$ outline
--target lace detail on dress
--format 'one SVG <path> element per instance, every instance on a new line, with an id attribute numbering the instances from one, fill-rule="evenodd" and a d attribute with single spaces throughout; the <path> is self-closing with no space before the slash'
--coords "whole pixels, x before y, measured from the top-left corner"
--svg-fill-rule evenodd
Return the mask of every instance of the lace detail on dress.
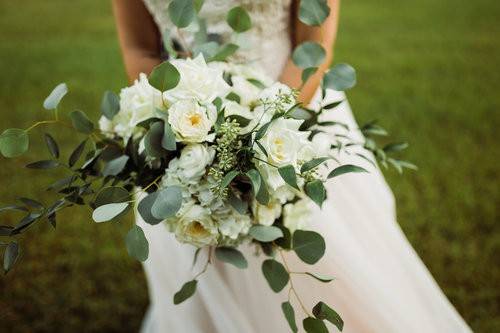
<path id="1" fill-rule="evenodd" d="M 230 40 L 240 46 L 240 51 L 236 55 L 236 59 L 251 62 L 255 62 L 266 70 L 268 74 L 277 78 L 289 54 L 291 46 L 289 33 L 290 21 L 290 10 L 291 0 L 206 0 L 198 16 L 206 21 L 207 33 L 220 35 L 223 41 L 229 41 L 232 35 L 232 30 L 226 21 L 227 11 L 236 6 L 241 6 L 246 9 L 252 19 L 252 29 L 244 33 L 238 35 L 237 40 Z M 143 0 L 146 6 L 152 15 L 162 34 L 168 33 L 174 38 L 178 37 L 177 30 L 170 20 L 168 13 L 168 6 L 172 0 Z M 181 32 L 188 44 L 194 40 L 193 32 L 198 29 L 188 27 Z"/>

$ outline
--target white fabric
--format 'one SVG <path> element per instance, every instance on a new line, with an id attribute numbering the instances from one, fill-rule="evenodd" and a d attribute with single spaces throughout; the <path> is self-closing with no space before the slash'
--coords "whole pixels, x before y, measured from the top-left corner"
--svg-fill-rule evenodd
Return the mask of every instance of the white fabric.
<path id="1" fill-rule="evenodd" d="M 412 248 L 396 222 L 394 198 L 380 171 L 356 159 L 355 163 L 364 165 L 372 173 L 345 175 L 327 184 L 328 200 L 323 209 L 315 211 L 312 228 L 324 236 L 327 246 L 326 256 L 314 266 L 307 266 L 291 254 L 286 254 L 292 271 L 308 271 L 337 276 L 335 282 L 324 284 L 305 276 L 293 276 L 294 284 L 309 310 L 320 299 L 337 309 L 345 321 L 344 333 L 371 332 L 404 332 L 451 333 L 470 332 L 469 328 L 449 302 Z M 286 291 L 276 294 L 271 291 L 261 273 L 262 258 L 253 255 L 254 249 L 249 246 L 243 250 L 249 262 L 249 269 L 242 270 L 215 262 L 199 280 L 197 293 L 190 299 L 180 305 L 173 305 L 172 298 L 175 292 L 200 269 L 199 265 L 191 269 L 194 248 L 177 242 L 162 224 L 151 227 L 137 216 L 137 224 L 143 228 L 150 243 L 150 257 L 144 264 L 149 286 L 151 304 L 142 328 L 142 332 L 219 333 L 261 333 L 290 331 L 281 311 L 280 304 L 287 299 Z M 259 42 L 249 57 L 256 57 L 260 65 L 277 78 L 290 53 L 290 44 L 288 32 L 289 0 L 206 0 L 201 15 L 207 18 L 209 31 L 228 32 L 223 19 L 227 9 L 239 3 L 247 8 L 254 22 L 250 38 Z M 144 0 L 162 31 L 171 27 L 166 10 L 169 0 Z M 357 126 L 347 101 L 336 110 L 326 115 L 326 119 L 344 122 L 353 128 Z M 326 98 L 330 101 L 343 100 L 344 94 L 329 91 Z M 298 327 L 303 315 L 295 299 L 291 297 L 296 309 Z M 199 262 L 204 263 L 206 253 L 201 253 Z M 343 156 L 342 162 L 349 162 L 353 157 Z M 319 95 L 312 102 L 317 103 Z M 337 330 L 330 326 L 332 332 Z"/>

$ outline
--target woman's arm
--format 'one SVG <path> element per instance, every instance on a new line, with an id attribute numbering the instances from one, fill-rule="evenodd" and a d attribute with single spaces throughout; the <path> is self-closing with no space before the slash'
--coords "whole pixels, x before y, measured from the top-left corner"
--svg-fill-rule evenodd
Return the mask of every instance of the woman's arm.
<path id="1" fill-rule="evenodd" d="M 340 0 L 328 0 L 328 4 L 330 8 L 330 14 L 321 27 L 313 27 L 303 24 L 298 18 L 297 12 L 298 6 L 298 1 L 296 0 L 294 8 L 294 28 L 292 32 L 292 39 L 294 47 L 305 41 L 316 41 L 322 45 L 326 52 L 326 56 L 325 60 L 316 73 L 307 82 L 301 90 L 299 100 L 307 104 L 311 100 L 319 86 L 324 73 L 329 67 L 333 58 L 333 47 L 337 33 L 338 19 Z M 299 88 L 302 82 L 301 77 L 302 70 L 294 65 L 293 61 L 289 59 L 279 80 L 292 87 Z"/>
<path id="2" fill-rule="evenodd" d="M 153 68 L 161 62 L 161 49 L 159 32 L 151 16 L 145 7 L 142 0 L 113 0 L 113 7 L 119 40 L 128 77 L 131 82 L 138 78 L 139 74 L 142 72 L 149 74 Z"/>

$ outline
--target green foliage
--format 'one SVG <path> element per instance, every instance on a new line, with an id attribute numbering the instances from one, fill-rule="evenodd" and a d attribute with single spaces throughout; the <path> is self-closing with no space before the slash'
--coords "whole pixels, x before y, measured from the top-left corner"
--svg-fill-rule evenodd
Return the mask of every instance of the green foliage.
<path id="1" fill-rule="evenodd" d="M 129 159 L 129 156 L 125 155 L 123 155 L 110 161 L 106 164 L 102 172 L 103 176 L 115 176 L 122 172 L 126 165 Z"/>
<path id="2" fill-rule="evenodd" d="M 69 166 L 72 167 L 77 163 L 80 158 L 85 148 L 86 142 L 87 144 L 87 139 L 85 139 L 75 148 L 69 157 L 68 162 Z"/>
<path id="3" fill-rule="evenodd" d="M 54 160 L 42 160 L 40 161 L 34 162 L 26 165 L 27 168 L 36 169 L 51 169 L 56 168 L 61 165 L 58 162 Z"/>
<path id="4" fill-rule="evenodd" d="M 130 194 L 125 188 L 117 186 L 110 186 L 104 188 L 98 192 L 94 201 L 95 206 L 98 207 L 107 204 L 124 202 L 130 200 Z"/>
<path id="5" fill-rule="evenodd" d="M 221 47 L 218 51 L 210 60 L 211 61 L 223 61 L 227 59 L 228 57 L 232 55 L 238 50 L 239 46 L 235 44 L 231 43 L 230 43 Z"/>
<path id="6" fill-rule="evenodd" d="M 192 296 L 193 296 L 196 291 L 197 284 L 197 280 L 193 280 L 184 284 L 180 290 L 174 295 L 174 304 L 177 305 L 183 302 Z"/>
<path id="7" fill-rule="evenodd" d="M 281 307 L 285 317 L 293 333 L 297 333 L 298 331 L 297 325 L 296 325 L 294 309 L 289 301 L 282 303 Z"/>
<path id="8" fill-rule="evenodd" d="M 155 158 L 159 158 L 165 155 L 165 151 L 163 147 L 164 129 L 164 124 L 162 121 L 158 121 L 151 124 L 150 128 L 146 134 L 144 140 L 145 150 L 147 155 Z"/>
<path id="9" fill-rule="evenodd" d="M 121 203 L 115 203 L 107 204 L 97 207 L 94 211 L 92 215 L 93 220 L 98 223 L 110 221 L 119 215 L 130 205 L 126 202 Z"/>
<path id="10" fill-rule="evenodd" d="M 19 248 L 17 242 L 12 241 L 8 243 L 5 249 L 4 255 L 3 266 L 4 272 L 7 273 L 12 268 L 16 261 L 19 255 Z"/>
<path id="11" fill-rule="evenodd" d="M 322 46 L 316 42 L 307 41 L 297 46 L 293 52 L 292 57 L 293 62 L 299 67 L 304 69 L 316 67 L 323 63 L 326 53 Z"/>
<path id="12" fill-rule="evenodd" d="M 161 146 L 165 149 L 169 151 L 175 151 L 176 149 L 176 141 L 175 134 L 171 128 L 170 124 L 166 121 L 165 120 L 164 127 L 164 133 L 161 142 Z"/>
<path id="13" fill-rule="evenodd" d="M 356 72 L 354 68 L 347 64 L 342 63 L 336 65 L 327 72 L 324 77 L 322 83 L 323 88 L 327 88 L 339 91 L 344 91 L 349 89 L 355 86 L 356 82 Z"/>
<path id="14" fill-rule="evenodd" d="M 282 167 L 278 168 L 278 171 L 283 180 L 289 185 L 294 188 L 298 190 L 300 190 L 297 184 L 297 178 L 296 174 L 295 169 L 292 165 L 287 165 Z"/>
<path id="15" fill-rule="evenodd" d="M 129 231 L 125 237 L 125 241 L 128 254 L 132 257 L 140 261 L 144 261 L 148 259 L 149 253 L 149 245 L 144 233 L 141 227 L 134 225 Z"/>
<path id="16" fill-rule="evenodd" d="M 290 277 L 284 266 L 279 262 L 273 259 L 268 259 L 263 262 L 262 267 L 262 272 L 270 287 L 275 293 L 279 292 L 288 284 Z"/>
<path id="17" fill-rule="evenodd" d="M 284 236 L 283 232 L 280 228 L 273 226 L 258 225 L 254 225 L 250 228 L 249 233 L 249 235 L 253 237 L 255 239 L 261 242 L 270 242 L 275 240 Z"/>
<path id="18" fill-rule="evenodd" d="M 322 24 L 328 16 L 330 12 L 330 8 L 329 8 L 326 0 L 301 0 L 299 8 L 299 20 L 308 25 L 314 26 L 318 26 Z"/>
<path id="19" fill-rule="evenodd" d="M 236 32 L 244 32 L 250 29 L 252 25 L 250 16 L 244 8 L 239 6 L 233 8 L 228 12 L 227 17 L 227 22 L 232 29 Z"/>
<path id="20" fill-rule="evenodd" d="M 331 158 L 329 157 L 322 157 L 318 158 L 315 158 L 305 163 L 301 166 L 300 172 L 303 173 L 307 172 L 315 168 Z"/>
<path id="21" fill-rule="evenodd" d="M 320 180 L 313 180 L 313 181 L 306 183 L 304 188 L 307 195 L 310 198 L 319 206 L 321 207 L 323 203 L 326 199 L 326 191 L 324 187 L 323 182 Z"/>
<path id="22" fill-rule="evenodd" d="M 333 281 L 335 278 L 327 276 L 324 276 L 308 272 L 305 273 L 305 274 L 312 277 L 317 280 L 321 282 L 327 283 Z"/>
<path id="23" fill-rule="evenodd" d="M 23 154 L 28 150 L 29 146 L 29 138 L 27 132 L 22 129 L 12 128 L 4 131 L 0 136 L 0 151 L 2 155 L 8 158 L 18 157 Z"/>
<path id="24" fill-rule="evenodd" d="M 50 154 L 55 158 L 59 158 L 59 148 L 57 143 L 53 137 L 50 134 L 46 133 L 45 132 L 44 137 L 45 141 Z"/>
<path id="25" fill-rule="evenodd" d="M 195 19 L 196 15 L 196 9 L 193 0 L 173 0 L 170 4 L 168 8 L 168 13 L 171 20 L 178 28 L 184 28 L 191 24 L 191 22 Z M 197 0 L 197 7 L 201 8 L 200 2 Z"/>
<path id="26" fill-rule="evenodd" d="M 180 74 L 176 68 L 169 62 L 163 62 L 154 68 L 149 77 L 149 83 L 154 87 L 162 92 L 175 88 L 178 84 L 180 80 Z M 185 1 L 181 0 L 181 2 L 189 3 L 192 0 Z M 176 1 L 174 1 L 170 4 L 172 5 Z"/>
<path id="27" fill-rule="evenodd" d="M 322 320 L 316 318 L 310 317 L 303 319 L 303 324 L 304 330 L 308 333 L 328 333 L 328 330 L 326 326 Z"/>
<path id="28" fill-rule="evenodd" d="M 367 170 L 361 167 L 355 165 L 347 164 L 338 167 L 331 171 L 328 176 L 329 179 L 332 178 L 348 173 L 359 173 L 368 172 Z"/>
<path id="29" fill-rule="evenodd" d="M 334 325 L 336 326 L 339 331 L 342 331 L 344 326 L 344 322 L 338 313 L 331 308 L 326 304 L 323 302 L 319 302 L 313 309 L 313 313 L 315 317 L 321 320 L 326 320 L 330 322 Z"/>
<path id="30" fill-rule="evenodd" d="M 316 232 L 303 230 L 298 230 L 293 233 L 293 249 L 299 258 L 306 263 L 312 265 L 319 261 L 323 256 L 325 252 L 325 242 L 322 236 Z"/>
<path id="31" fill-rule="evenodd" d="M 217 247 L 215 250 L 215 255 L 218 260 L 231 264 L 240 269 L 244 269 L 248 267 L 248 263 L 247 261 L 241 252 L 234 248 L 228 247 Z"/>
<path id="32" fill-rule="evenodd" d="M 138 211 L 140 215 L 145 222 L 149 224 L 154 225 L 158 224 L 162 222 L 162 219 L 156 218 L 152 213 L 152 207 L 156 201 L 157 198 L 159 194 L 159 192 L 155 192 L 150 194 L 149 194 L 140 201 L 138 205 Z"/>
<path id="33" fill-rule="evenodd" d="M 256 169 L 252 169 L 247 172 L 246 173 L 252 184 L 252 186 L 254 193 L 255 194 L 259 193 L 262 181 L 262 179 L 260 173 Z"/>
<path id="34" fill-rule="evenodd" d="M 309 79 L 312 76 L 317 72 L 318 68 L 316 67 L 311 67 L 309 68 L 305 68 L 302 72 L 301 79 L 303 83 L 306 83 Z"/>
<path id="35" fill-rule="evenodd" d="M 61 83 L 55 87 L 49 95 L 45 100 L 43 104 L 43 107 L 48 110 L 52 110 L 57 108 L 59 104 L 63 97 L 67 94 L 68 90 L 67 86 L 65 83 Z"/>
<path id="36" fill-rule="evenodd" d="M 71 123 L 72 121 L 73 126 L 76 130 L 85 134 L 89 134 L 93 132 L 94 128 L 94 125 L 87 115 L 83 111 L 79 110 L 75 110 L 70 113 Z"/>
<path id="37" fill-rule="evenodd" d="M 182 205 L 182 191 L 180 187 L 176 186 L 170 186 L 159 191 L 155 201 L 151 207 L 151 213 L 154 218 L 162 220 L 168 218 L 173 217 L 178 212 Z"/>
<path id="38" fill-rule="evenodd" d="M 107 119 L 112 120 L 117 113 L 119 112 L 120 108 L 119 98 L 116 94 L 111 91 L 106 91 L 103 96 L 101 104 L 101 112 Z"/>

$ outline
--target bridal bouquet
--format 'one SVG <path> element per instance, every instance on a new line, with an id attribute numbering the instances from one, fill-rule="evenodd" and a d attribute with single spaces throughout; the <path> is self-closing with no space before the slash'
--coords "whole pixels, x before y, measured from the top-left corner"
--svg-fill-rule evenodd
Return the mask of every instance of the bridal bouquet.
<path id="1" fill-rule="evenodd" d="M 0 152 L 6 157 L 13 158 L 25 153 L 29 146 L 29 132 L 35 127 L 52 124 L 73 128 L 86 137 L 66 159 L 62 159 L 55 139 L 48 133 L 43 136 L 51 157 L 28 164 L 28 169 L 64 169 L 68 174 L 47 187 L 58 194 L 58 198 L 47 204 L 28 198 L 20 198 L 19 204 L 2 207 L 0 211 L 15 210 L 24 212 L 24 216 L 15 226 L 0 226 L 0 236 L 15 237 L 37 221 L 48 220 L 55 228 L 56 217 L 62 209 L 73 206 L 89 206 L 92 210 L 92 219 L 98 223 L 116 220 L 134 207 L 146 223 L 153 225 L 164 223 L 180 242 L 209 250 L 208 260 L 202 272 L 186 284 L 172 297 L 175 304 L 181 303 L 194 294 L 198 279 L 212 259 L 212 252 L 216 259 L 243 269 L 247 267 L 247 260 L 237 247 L 243 243 L 253 243 L 266 257 L 262 265 L 262 272 L 273 292 L 279 292 L 289 285 L 290 272 L 286 264 L 277 259 L 285 251 L 293 251 L 305 264 L 314 265 L 325 253 L 325 242 L 321 235 L 308 229 L 308 222 L 315 205 L 321 207 L 326 198 L 325 182 L 346 173 L 367 172 L 362 166 L 338 163 L 338 154 L 351 151 L 360 158 L 370 161 L 373 152 L 383 165 L 389 163 L 398 168 L 413 166 L 409 163 L 388 157 L 389 153 L 404 149 L 406 144 L 389 144 L 380 149 L 371 137 L 387 133 L 373 122 L 359 129 L 351 129 L 341 123 L 321 120 L 324 113 L 333 112 L 343 101 L 320 103 L 317 109 L 309 109 L 297 102 L 298 91 L 273 80 L 249 64 L 240 64 L 230 61 L 238 47 L 231 43 L 214 48 L 208 42 L 183 58 L 173 58 L 157 66 L 149 76 L 142 74 L 134 84 L 123 89 L 118 96 L 112 92 L 105 92 L 101 105 L 102 116 L 97 126 L 82 110 L 69 112 L 69 122 L 60 118 L 58 105 L 68 90 L 65 84 L 58 85 L 43 103 L 44 109 L 53 110 L 54 118 L 38 122 L 27 129 L 8 128 L 0 136 Z M 326 332 L 325 319 L 342 330 L 343 320 L 327 303 L 319 302 L 302 324 L 308 332 Z M 307 42 L 294 52 L 294 62 L 305 69 L 303 75 L 304 82 L 315 72 L 324 55 L 318 44 Z M 349 65 L 339 64 L 326 73 L 322 84 L 323 98 L 327 89 L 346 90 L 355 85 L 355 72 Z M 148 259 L 148 242 L 140 226 L 134 225 L 125 237 L 126 248 L 131 256 L 141 261 Z M 247 15 L 240 6 L 228 13 L 228 22 L 237 31 L 246 29 Z M 19 255 L 18 241 L 5 242 L 4 269 L 10 270 Z M 285 317 L 293 331 L 297 331 L 294 310 L 289 300 L 281 304 Z M 311 273 L 303 273 L 323 283 L 331 282 L 332 278 Z M 351 138 L 352 131 L 361 131 L 367 138 L 362 142 Z M 170 55 L 179 53 L 170 48 Z"/>

